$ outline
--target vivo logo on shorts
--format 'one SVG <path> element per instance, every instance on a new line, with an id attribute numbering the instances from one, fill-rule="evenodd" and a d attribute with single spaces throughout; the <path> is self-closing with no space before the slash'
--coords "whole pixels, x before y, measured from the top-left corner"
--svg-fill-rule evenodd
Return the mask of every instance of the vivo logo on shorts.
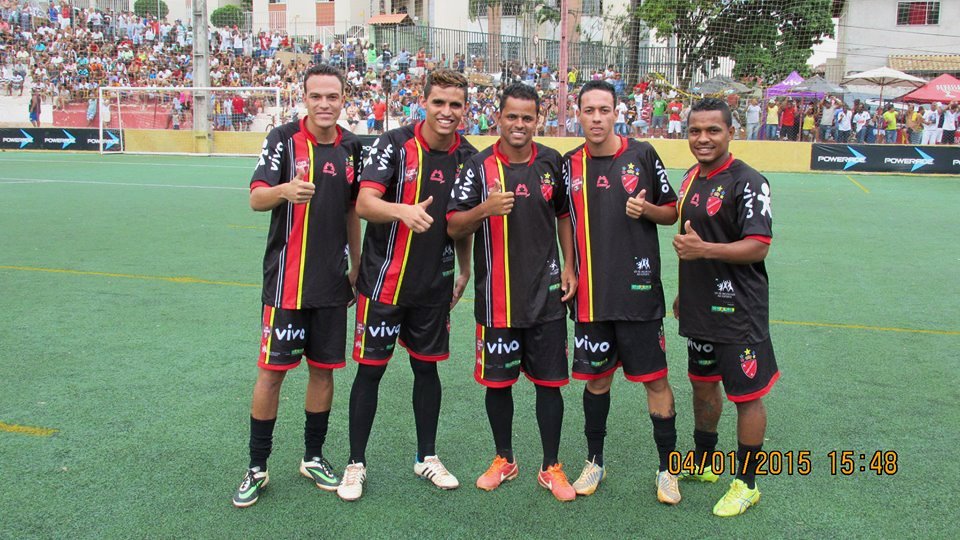
<path id="1" fill-rule="evenodd" d="M 298 329 L 293 329 L 292 324 L 288 324 L 286 329 L 276 328 L 274 329 L 274 333 L 277 339 L 283 341 L 289 341 L 297 339 L 305 339 L 305 329 L 302 328 Z"/>
<path id="2" fill-rule="evenodd" d="M 401 325 L 389 326 L 386 325 L 385 322 L 381 322 L 380 326 L 368 327 L 370 334 L 374 337 L 392 337 L 396 335 L 400 332 Z"/>
<path id="3" fill-rule="evenodd" d="M 608 342 L 596 342 L 590 341 L 589 336 L 585 336 L 582 338 L 575 338 L 575 348 L 582 349 L 592 352 L 601 352 L 605 353 L 610 350 L 610 346 Z"/>
<path id="4" fill-rule="evenodd" d="M 702 343 L 694 341 L 695 340 L 688 339 L 688 348 L 692 349 L 698 352 L 708 353 L 712 353 L 714 350 L 714 346 L 710 343 Z"/>
<path id="5" fill-rule="evenodd" d="M 504 343 L 502 338 L 498 338 L 497 343 L 486 343 L 486 346 L 489 353 L 494 354 L 499 354 L 501 355 L 519 351 L 520 346 L 518 340 L 513 340 L 508 343 Z"/>

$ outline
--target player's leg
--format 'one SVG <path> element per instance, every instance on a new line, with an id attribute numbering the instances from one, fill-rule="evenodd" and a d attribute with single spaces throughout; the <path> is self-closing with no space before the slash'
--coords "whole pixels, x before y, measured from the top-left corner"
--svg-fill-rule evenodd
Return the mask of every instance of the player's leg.
<path id="1" fill-rule="evenodd" d="M 251 406 L 248 469 L 232 500 L 235 507 L 247 507 L 256 503 L 262 490 L 269 481 L 267 462 L 272 450 L 272 438 L 277 416 L 280 389 L 287 371 L 299 365 L 305 344 L 307 317 L 302 311 L 280 309 L 264 305 L 262 317 L 263 324 L 258 362 L 259 369 L 254 388 Z"/>
<path id="2" fill-rule="evenodd" d="M 366 459 L 365 452 L 378 406 L 379 385 L 393 352 L 403 316 L 402 308 L 377 302 L 360 294 L 357 302 L 353 357 L 359 364 L 351 390 L 349 405 L 349 429 L 350 457 L 337 493 L 342 500 L 353 501 L 361 498 L 366 475 Z"/>
<path id="3" fill-rule="evenodd" d="M 474 376 L 478 383 L 486 387 L 485 406 L 494 441 L 495 455 L 491 464 L 485 472 L 477 478 L 476 484 L 479 489 L 489 491 L 497 488 L 505 481 L 514 479 L 518 473 L 518 467 L 512 447 L 512 424 L 514 412 L 512 385 L 516 383 L 520 373 L 521 349 L 519 339 L 511 329 L 495 329 L 476 324 L 476 356 Z"/>
<path id="4" fill-rule="evenodd" d="M 715 344 L 693 339 L 688 339 L 688 374 L 692 387 L 692 401 L 694 417 L 694 430 L 693 437 L 695 446 L 694 455 L 695 471 L 682 471 L 680 479 L 692 479 L 708 482 L 716 482 L 718 477 L 709 466 L 717 445 L 718 439 L 717 429 L 722 412 L 723 402 L 720 386 L 722 378 L 716 358 Z"/>
<path id="5" fill-rule="evenodd" d="M 300 467 L 301 474 L 313 480 L 318 488 L 334 492 L 340 483 L 340 479 L 335 470 L 323 454 L 323 447 L 327 433 L 334 388 L 333 370 L 345 367 L 344 352 L 346 342 L 346 307 L 311 309 L 311 323 L 308 329 L 305 350 L 309 372 L 305 398 L 305 414 L 304 435 L 305 451 Z"/>
<path id="6" fill-rule="evenodd" d="M 767 423 L 766 412 L 762 399 L 767 394 L 778 379 L 779 373 L 772 345 L 769 339 L 757 344 L 725 344 L 718 346 L 717 357 L 723 377 L 724 388 L 729 399 L 736 404 L 738 413 L 737 431 L 738 437 L 737 465 L 736 476 L 728 491 L 712 509 L 716 516 L 729 517 L 741 514 L 760 500 L 760 493 L 755 479 Z"/>
<path id="7" fill-rule="evenodd" d="M 587 443 L 587 457 L 585 465 L 573 486 L 578 495 L 592 495 L 606 475 L 603 458 L 604 441 L 610 404 L 610 391 L 613 375 L 620 364 L 618 357 L 618 346 L 614 329 L 614 323 L 603 322 L 575 323 L 575 343 L 573 365 L 573 377 L 586 381 L 582 397 L 584 416 L 584 432 Z"/>
<path id="8" fill-rule="evenodd" d="M 437 487 L 448 490 L 459 487 L 459 480 L 449 472 L 437 456 L 436 447 L 436 437 L 441 406 L 442 390 L 436 363 L 449 358 L 449 309 L 445 306 L 438 308 L 412 308 L 407 310 L 400 331 L 400 344 L 407 349 L 414 378 L 412 401 L 417 434 L 417 453 L 414 465 L 414 472 L 417 476 L 429 480 Z"/>
<path id="9" fill-rule="evenodd" d="M 564 408 L 560 387 L 568 384 L 568 372 L 566 356 L 566 322 L 562 319 L 541 324 L 537 326 L 520 330 L 521 366 L 526 376 L 536 385 L 536 415 L 543 451 L 543 457 L 538 476 L 538 484 L 549 490 L 559 500 L 565 502 L 574 500 L 577 494 L 566 477 L 559 459 L 559 447 L 561 436 Z"/>

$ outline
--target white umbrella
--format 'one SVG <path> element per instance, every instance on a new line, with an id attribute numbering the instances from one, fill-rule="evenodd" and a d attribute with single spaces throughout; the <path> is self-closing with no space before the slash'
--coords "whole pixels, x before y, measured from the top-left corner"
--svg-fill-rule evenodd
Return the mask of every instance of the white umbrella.
<path id="1" fill-rule="evenodd" d="M 927 81 L 921 78 L 887 67 L 882 67 L 850 75 L 841 81 L 841 85 L 871 85 L 880 87 L 880 103 L 882 104 L 883 89 L 886 87 L 901 87 L 916 88 L 925 85 Z"/>

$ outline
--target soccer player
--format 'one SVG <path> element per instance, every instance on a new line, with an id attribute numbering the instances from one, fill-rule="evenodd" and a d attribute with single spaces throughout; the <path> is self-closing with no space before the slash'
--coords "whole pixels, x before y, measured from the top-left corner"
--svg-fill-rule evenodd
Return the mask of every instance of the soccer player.
<path id="1" fill-rule="evenodd" d="M 420 103 L 427 113 L 424 121 L 389 131 L 375 142 L 366 159 L 357 205 L 358 214 L 367 221 L 359 280 L 353 357 L 359 364 L 351 393 L 349 422 L 350 458 L 338 495 L 349 502 L 361 497 L 366 476 L 366 449 L 377 407 L 379 384 L 397 341 L 408 351 L 414 376 L 413 405 L 418 444 L 414 472 L 442 489 L 455 489 L 460 484 L 436 456 L 436 437 L 441 401 L 441 386 L 436 363 L 449 357 L 449 313 L 462 294 L 470 277 L 470 239 L 455 243 L 447 234 L 445 211 L 458 168 L 477 151 L 456 133 L 466 105 L 467 79 L 460 73 L 443 69 L 430 72 Z M 454 259 L 455 249 L 461 273 L 454 280 Z"/>
<path id="2" fill-rule="evenodd" d="M 570 316 L 575 322 L 573 377 L 587 381 L 582 395 L 588 455 L 583 471 L 573 485 L 579 495 L 592 495 L 606 474 L 602 457 L 612 380 L 617 368 L 622 366 L 627 380 L 643 383 L 647 392 L 647 406 L 660 459 L 656 482 L 658 500 L 672 505 L 681 501 L 676 476 L 668 472 L 669 454 L 675 450 L 676 439 L 674 397 L 668 381 L 663 324 L 665 306 L 661 281 L 657 225 L 672 225 L 676 220 L 676 197 L 658 153 L 650 144 L 616 135 L 613 128 L 616 116 L 614 87 L 603 81 L 589 81 L 579 93 L 579 119 L 587 140 L 564 157 L 575 242 L 578 285 Z"/>
<path id="3" fill-rule="evenodd" d="M 476 274 L 475 316 L 477 324 L 475 379 L 486 388 L 486 408 L 497 452 L 488 470 L 475 482 L 479 489 L 492 490 L 519 473 L 512 446 L 513 397 L 511 389 L 522 371 L 536 385 L 536 413 L 544 455 L 537 481 L 561 501 L 572 501 L 576 496 L 564 473 L 558 458 L 564 404 L 559 388 L 567 383 L 565 303 L 575 293 L 576 283 L 570 259 L 572 255 L 572 236 L 559 152 L 532 142 L 538 119 L 539 97 L 535 89 L 519 83 L 507 87 L 501 96 L 498 124 L 501 136 L 495 144 L 467 161 L 454 187 L 448 207 L 448 233 L 456 239 L 476 235 L 474 254 Z M 559 232 L 565 265 L 562 273 L 556 245 Z"/>
<path id="4" fill-rule="evenodd" d="M 357 196 L 357 183 L 353 180 L 362 167 L 360 139 L 336 126 L 344 100 L 345 80 L 340 70 L 322 64 L 311 67 L 304 75 L 306 115 L 302 120 L 281 125 L 268 134 L 250 184 L 250 206 L 257 211 L 272 211 L 264 263 L 262 326 L 259 369 L 252 400 L 249 468 L 232 501 L 237 508 L 254 504 L 269 480 L 267 462 L 271 451 L 280 390 L 285 375 L 306 356 L 309 373 L 305 401 L 305 452 L 299 471 L 323 490 L 334 491 L 341 481 L 322 453 L 333 394 L 332 370 L 345 367 L 346 310 L 355 297 L 352 288 L 357 276 L 359 259 L 360 223 L 353 206 Z"/>
<path id="5" fill-rule="evenodd" d="M 679 293 L 673 309 L 679 320 L 679 334 L 687 338 L 689 377 L 693 386 L 694 430 L 696 466 L 688 478 L 714 483 L 718 477 L 709 467 L 718 439 L 717 428 L 722 409 L 721 380 L 728 399 L 736 405 L 738 447 L 736 476 L 727 492 L 712 509 L 717 516 L 738 516 L 760 500 L 755 477 L 767 421 L 763 399 L 780 376 L 769 333 L 768 310 L 768 280 L 764 263 L 772 236 L 771 192 L 767 178 L 731 155 L 727 147 L 734 136 L 730 111 L 724 101 L 708 97 L 693 106 L 689 119 L 689 148 L 699 163 L 687 172 L 679 196 L 678 212 L 682 230 L 672 241 L 679 258 Z"/>

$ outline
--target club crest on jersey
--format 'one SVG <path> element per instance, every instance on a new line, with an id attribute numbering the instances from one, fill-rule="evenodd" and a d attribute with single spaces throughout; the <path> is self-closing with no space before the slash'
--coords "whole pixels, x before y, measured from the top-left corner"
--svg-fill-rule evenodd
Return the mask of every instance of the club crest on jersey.
<path id="1" fill-rule="evenodd" d="M 414 168 L 413 169 L 409 169 L 405 172 L 404 179 L 404 183 L 409 183 L 414 182 L 417 178 L 418 169 Z"/>
<path id="2" fill-rule="evenodd" d="M 355 170 L 353 166 L 350 158 L 345 159 L 345 175 L 347 184 L 349 185 L 353 183 L 355 176 Z"/>
<path id="3" fill-rule="evenodd" d="M 571 188 L 574 192 L 578 192 L 580 191 L 582 187 L 583 179 L 580 177 L 576 177 L 572 180 L 571 184 Z"/>
<path id="4" fill-rule="evenodd" d="M 707 212 L 709 216 L 714 216 L 721 208 L 725 195 L 725 191 L 722 186 L 718 186 L 713 189 L 708 198 L 707 205 Z"/>
<path id="5" fill-rule="evenodd" d="M 298 159 L 295 164 L 296 174 L 300 174 L 305 177 L 309 175 L 310 162 L 306 159 Z"/>
<path id="6" fill-rule="evenodd" d="M 631 163 L 622 168 L 621 182 L 624 188 L 628 194 L 632 194 L 637 186 L 639 179 L 635 165 Z"/>
<path id="7" fill-rule="evenodd" d="M 363 335 L 365 328 L 364 324 L 360 322 L 359 321 L 356 325 L 355 335 L 359 337 Z"/>
<path id="8" fill-rule="evenodd" d="M 436 168 L 431 174 L 429 180 L 443 184 L 444 182 L 444 176 L 442 171 Z"/>
<path id="9" fill-rule="evenodd" d="M 666 346 L 664 330 L 662 324 L 658 332 L 658 341 L 661 349 L 664 353 L 666 350 Z"/>
<path id="10" fill-rule="evenodd" d="M 522 184 L 518 184 L 515 190 L 515 195 L 519 197 L 529 197 L 530 194 L 526 185 L 521 183 Z"/>
<path id="11" fill-rule="evenodd" d="M 544 199 L 548 201 L 552 199 L 555 183 L 550 173 L 544 173 L 540 179 L 540 185 L 541 193 Z"/>
<path id="12" fill-rule="evenodd" d="M 609 189 L 610 186 L 607 177 L 603 175 L 601 175 L 600 177 L 599 175 L 597 182 L 596 187 L 599 188 Z"/>
<path id="13" fill-rule="evenodd" d="M 324 163 L 322 169 L 322 173 L 326 175 L 335 176 L 336 174 L 336 170 L 334 164 L 328 161 Z"/>
<path id="14" fill-rule="evenodd" d="M 740 355 L 739 359 L 742 371 L 748 378 L 753 379 L 757 372 L 757 358 L 755 352 L 748 348 Z"/>

